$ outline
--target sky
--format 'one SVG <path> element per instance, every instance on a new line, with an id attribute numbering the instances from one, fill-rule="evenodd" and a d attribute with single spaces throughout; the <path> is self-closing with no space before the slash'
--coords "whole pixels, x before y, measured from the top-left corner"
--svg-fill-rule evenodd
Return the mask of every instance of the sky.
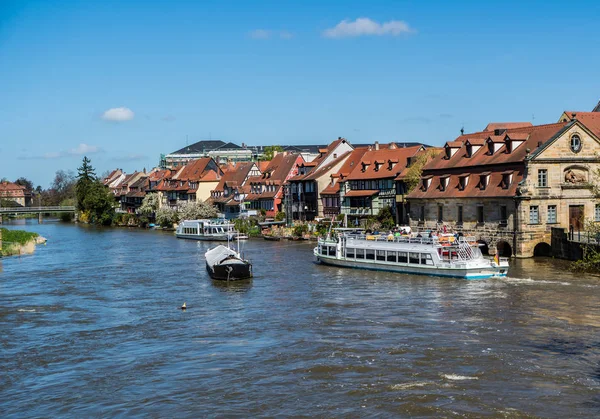
<path id="1" fill-rule="evenodd" d="M 492 121 L 530 121 L 536 124 L 556 122 L 563 110 L 590 111 L 600 99 L 600 1 L 578 1 L 575 6 L 556 1 L 324 1 L 226 1 L 0 0 L 0 178 L 14 179 L 23 176 L 47 189 L 57 170 L 76 170 L 86 154 L 99 174 L 118 167 L 128 172 L 156 167 L 161 153 L 168 153 L 199 140 L 214 139 L 252 145 L 289 144 L 326 144 L 341 136 L 353 143 L 418 142 L 440 146 L 458 136 L 462 126 L 468 132 L 479 131 Z"/>

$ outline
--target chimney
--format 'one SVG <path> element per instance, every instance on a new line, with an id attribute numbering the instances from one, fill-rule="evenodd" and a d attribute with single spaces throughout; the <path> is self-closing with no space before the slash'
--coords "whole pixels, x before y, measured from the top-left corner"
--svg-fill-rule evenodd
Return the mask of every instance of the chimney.
<path id="1" fill-rule="evenodd" d="M 279 151 L 278 150 L 274 150 L 273 153 L 273 158 L 279 154 Z"/>
<path id="2" fill-rule="evenodd" d="M 576 113 L 572 113 L 571 116 L 572 116 L 572 120 L 576 120 L 577 119 L 577 115 Z"/>
<path id="3" fill-rule="evenodd" d="M 378 141 L 375 141 L 374 146 L 374 150 L 379 150 L 379 145 Z"/>

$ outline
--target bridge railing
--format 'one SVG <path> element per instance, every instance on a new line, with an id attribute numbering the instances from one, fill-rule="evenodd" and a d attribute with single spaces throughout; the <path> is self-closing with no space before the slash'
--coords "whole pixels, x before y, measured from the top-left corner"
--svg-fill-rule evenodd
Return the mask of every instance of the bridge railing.
<path id="1" fill-rule="evenodd" d="M 28 213 L 40 213 L 63 212 L 75 212 L 75 206 L 47 206 L 43 207 L 37 206 L 39 207 L 0 207 L 0 214 Z"/>

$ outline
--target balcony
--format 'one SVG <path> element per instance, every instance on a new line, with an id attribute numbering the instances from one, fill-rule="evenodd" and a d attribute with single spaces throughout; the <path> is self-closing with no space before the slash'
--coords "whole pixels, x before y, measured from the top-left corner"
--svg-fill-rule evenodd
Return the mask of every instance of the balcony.
<path id="1" fill-rule="evenodd" d="M 341 209 L 341 213 L 345 214 L 354 215 L 371 215 L 371 208 L 369 207 L 342 207 Z"/>

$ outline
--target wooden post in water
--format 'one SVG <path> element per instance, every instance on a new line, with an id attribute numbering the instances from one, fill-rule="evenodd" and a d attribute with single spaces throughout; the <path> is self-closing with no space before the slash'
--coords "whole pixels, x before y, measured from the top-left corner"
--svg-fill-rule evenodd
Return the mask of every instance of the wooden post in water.
<path id="1" fill-rule="evenodd" d="M 41 211 L 38 215 L 38 224 L 42 224 L 43 222 L 43 215 Z"/>

